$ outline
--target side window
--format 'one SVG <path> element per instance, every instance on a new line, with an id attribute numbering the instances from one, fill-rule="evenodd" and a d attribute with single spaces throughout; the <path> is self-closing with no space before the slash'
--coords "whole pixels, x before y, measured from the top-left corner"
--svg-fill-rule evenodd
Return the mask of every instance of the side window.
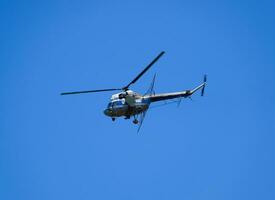
<path id="1" fill-rule="evenodd" d="M 117 101 L 112 103 L 114 104 L 112 105 L 118 106 L 123 105 L 122 101 Z"/>
<path id="2" fill-rule="evenodd" d="M 112 102 L 108 103 L 108 106 L 107 107 L 109 108 L 114 106 L 118 106 L 123 105 L 126 103 L 123 101 L 114 101 L 116 102 Z"/>

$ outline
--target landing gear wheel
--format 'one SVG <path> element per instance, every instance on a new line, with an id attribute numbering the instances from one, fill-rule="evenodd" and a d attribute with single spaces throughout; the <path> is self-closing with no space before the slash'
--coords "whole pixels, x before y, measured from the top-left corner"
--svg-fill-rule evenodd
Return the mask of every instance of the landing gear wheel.
<path id="1" fill-rule="evenodd" d="M 134 124 L 138 124 L 140 122 L 136 119 L 134 119 L 133 122 Z"/>
<path id="2" fill-rule="evenodd" d="M 115 118 L 112 118 L 112 121 L 115 121 Z"/>

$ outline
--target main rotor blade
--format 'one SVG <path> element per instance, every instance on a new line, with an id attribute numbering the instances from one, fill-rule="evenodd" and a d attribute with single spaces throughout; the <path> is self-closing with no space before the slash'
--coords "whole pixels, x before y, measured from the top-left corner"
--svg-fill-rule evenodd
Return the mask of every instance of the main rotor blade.
<path id="1" fill-rule="evenodd" d="M 126 86 L 121 89 L 126 90 L 127 90 L 131 84 L 133 84 L 148 70 L 161 56 L 166 52 L 162 51 L 148 66 L 133 80 Z"/>
<path id="2" fill-rule="evenodd" d="M 154 89 L 154 85 L 156 76 L 156 73 L 155 73 L 151 83 L 150 86 L 147 91 L 144 95 L 144 96 L 147 95 L 151 95 L 155 93 Z"/>
<path id="3" fill-rule="evenodd" d="M 111 91 L 122 90 L 120 89 L 116 89 L 118 88 L 114 89 L 104 89 L 96 90 L 82 91 L 68 92 L 61 93 L 61 95 L 67 95 L 76 94 L 89 93 L 100 92 Z"/>
<path id="4" fill-rule="evenodd" d="M 145 111 L 140 114 L 140 119 L 139 126 L 137 132 L 138 134 L 140 130 L 144 120 L 147 112 L 148 110 Z"/>

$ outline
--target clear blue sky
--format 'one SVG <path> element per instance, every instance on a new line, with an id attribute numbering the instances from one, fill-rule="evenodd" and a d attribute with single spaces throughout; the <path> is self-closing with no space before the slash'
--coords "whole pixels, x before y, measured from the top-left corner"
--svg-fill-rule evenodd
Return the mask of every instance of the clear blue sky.
<path id="1" fill-rule="evenodd" d="M 274 93 L 275 59 L 275 18 L 273 1 L 159 1 L 62 1 L 4 1 L 0 2 L 0 17 L 1 23 L 0 42 L 0 200 L 57 200 L 64 199 L 129 200 L 208 199 L 227 200 L 260 199 L 271 200 L 275 199 L 275 118 Z M 146 91 L 155 72 L 157 72 L 156 92 L 169 92 L 192 88 L 201 82 L 204 73 L 208 73 L 209 79 L 205 97 L 201 98 L 198 94 L 194 96 L 194 101 L 184 100 L 178 109 L 176 104 L 150 110 L 144 122 L 140 135 L 135 134 L 137 129 L 129 120 L 120 119 L 114 123 L 102 113 L 112 93 L 88 94 L 72 96 L 59 96 L 60 92 L 75 90 L 120 87 L 127 83 L 162 50 L 166 51 L 165 55 L 132 89 L 142 93 Z"/>

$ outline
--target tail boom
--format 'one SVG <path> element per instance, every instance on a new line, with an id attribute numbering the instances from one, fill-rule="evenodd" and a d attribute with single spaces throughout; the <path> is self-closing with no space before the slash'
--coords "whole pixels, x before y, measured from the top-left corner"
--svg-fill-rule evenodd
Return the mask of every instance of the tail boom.
<path id="1" fill-rule="evenodd" d="M 179 92 L 170 93 L 166 93 L 151 95 L 146 95 L 142 97 L 149 100 L 151 102 L 155 102 L 159 101 L 168 100 L 176 98 L 185 98 L 189 97 L 195 93 L 197 91 L 201 89 L 201 96 L 205 95 L 204 94 L 204 90 L 206 85 L 207 78 L 205 74 L 204 77 L 204 79 L 202 84 L 198 85 L 198 86 L 191 90 L 187 90 Z"/>

